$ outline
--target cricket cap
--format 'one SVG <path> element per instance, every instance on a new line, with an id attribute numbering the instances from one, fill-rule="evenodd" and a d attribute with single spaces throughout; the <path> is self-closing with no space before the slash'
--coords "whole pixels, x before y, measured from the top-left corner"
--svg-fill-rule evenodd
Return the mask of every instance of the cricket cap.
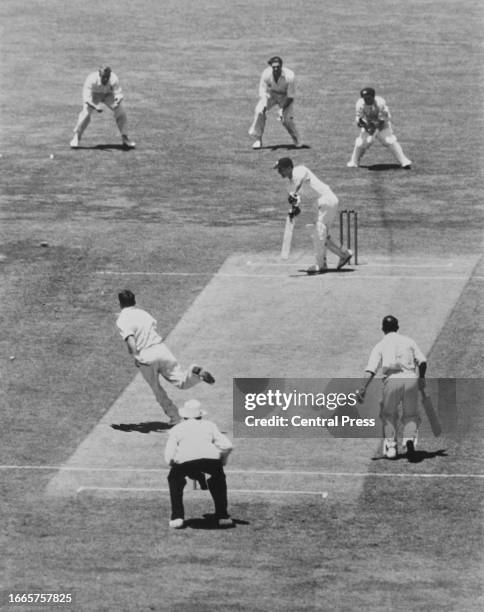
<path id="1" fill-rule="evenodd" d="M 272 66 L 274 66 L 278 65 L 282 67 L 283 63 L 283 61 L 281 57 L 277 56 L 273 56 L 268 60 L 268 64 Z"/>
<path id="2" fill-rule="evenodd" d="M 375 97 L 375 91 L 374 89 L 370 87 L 365 87 L 367 88 L 363 88 L 360 92 L 360 96 L 363 97 L 368 96 Z"/>
<path id="3" fill-rule="evenodd" d="M 395 331 L 397 331 L 399 328 L 398 320 L 393 316 L 392 315 L 388 315 L 383 318 L 382 323 L 382 329 L 385 333 Z"/>
<path id="4" fill-rule="evenodd" d="M 194 419 L 199 418 L 207 414 L 205 410 L 201 409 L 201 402 L 195 399 L 192 399 L 185 402 L 182 408 L 179 409 L 179 414 L 182 418 L 189 419 Z"/>
<path id="5" fill-rule="evenodd" d="M 292 159 L 288 157 L 283 157 L 282 159 L 281 157 L 273 167 L 274 169 L 289 168 L 295 167 L 294 166 Z"/>

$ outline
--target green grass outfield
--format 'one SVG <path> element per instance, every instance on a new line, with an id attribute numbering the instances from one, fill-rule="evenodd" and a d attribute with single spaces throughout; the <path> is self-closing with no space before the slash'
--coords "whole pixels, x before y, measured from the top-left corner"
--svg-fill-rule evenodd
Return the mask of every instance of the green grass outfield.
<path id="1" fill-rule="evenodd" d="M 482 288 L 482 56 L 478 41 L 484 15 L 477 0 L 344 2 L 268 0 L 224 3 L 220 0 L 65 2 L 58 0 L 6 0 L 1 4 L 0 133 L 1 402 L 0 467 L 1 512 L 0 609 L 6 606 L 5 591 L 73 590 L 76 610 L 248 611 L 385 610 L 477 610 L 482 608 L 482 327 L 478 325 Z M 232 376 L 298 376 L 306 371 L 332 377 L 336 363 L 349 376 L 359 376 L 388 307 L 429 354 L 429 376 L 459 378 L 457 425 L 438 439 L 424 428 L 422 446 L 429 453 L 419 464 L 380 461 L 376 441 L 331 440 L 322 452 L 311 440 L 239 440 L 228 470 L 232 512 L 239 522 L 234 530 L 207 530 L 202 515 L 211 509 L 206 493 L 189 491 L 190 528 L 174 533 L 167 528 L 168 504 L 162 459 L 165 432 L 119 432 L 109 426 L 118 420 L 137 423 L 161 420 L 159 411 L 136 374 L 114 326 L 118 290 L 128 285 L 159 322 L 161 330 L 184 362 L 200 358 L 216 372 L 217 385 L 198 387 L 224 429 L 231 430 L 229 394 Z M 307 278 L 298 271 L 312 260 L 305 231 L 295 231 L 294 255 L 284 268 L 278 259 L 286 209 L 285 184 L 270 166 L 286 153 L 309 167 L 333 188 L 343 206 L 359 210 L 361 264 L 350 273 Z M 308 149 L 286 150 L 288 137 L 273 116 L 268 121 L 265 149 L 253 153 L 248 136 L 260 73 L 272 54 L 280 54 L 298 78 L 296 120 Z M 355 139 L 353 108 L 361 86 L 371 83 L 390 105 L 395 131 L 414 168 L 408 173 L 382 166 L 393 162 L 389 152 L 375 143 L 358 171 L 345 168 Z M 121 79 L 135 151 L 120 151 L 117 131 L 109 111 L 94 117 L 77 152 L 67 146 L 80 108 L 82 80 L 101 63 L 109 63 Z M 104 426 L 115 442 L 95 463 L 120 467 L 121 472 L 106 473 L 75 495 L 44 495 L 77 456 Z M 307 490 L 327 491 L 327 497 L 286 493 L 300 486 L 286 472 L 297 471 Z M 137 473 L 129 473 L 122 447 L 135 452 Z M 240 355 L 229 338 L 240 340 L 239 316 L 246 325 Z M 320 327 L 336 342 L 317 342 Z M 282 491 L 274 494 L 241 492 L 256 488 Z"/>

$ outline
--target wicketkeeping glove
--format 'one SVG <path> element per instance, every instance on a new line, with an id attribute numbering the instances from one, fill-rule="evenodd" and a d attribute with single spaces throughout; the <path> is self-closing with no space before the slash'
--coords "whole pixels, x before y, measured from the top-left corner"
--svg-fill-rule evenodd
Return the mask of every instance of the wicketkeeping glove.
<path id="1" fill-rule="evenodd" d="M 358 121 L 358 126 L 364 128 L 367 133 L 371 135 L 372 135 L 376 132 L 379 127 L 378 125 L 372 122 L 368 122 L 361 118 Z"/>

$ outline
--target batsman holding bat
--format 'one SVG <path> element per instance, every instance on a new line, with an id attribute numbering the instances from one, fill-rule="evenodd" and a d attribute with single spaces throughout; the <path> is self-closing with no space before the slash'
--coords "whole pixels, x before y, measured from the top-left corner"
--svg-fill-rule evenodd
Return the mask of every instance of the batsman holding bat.
<path id="1" fill-rule="evenodd" d="M 111 71 L 111 67 L 101 67 L 98 71 L 90 74 L 85 81 L 83 88 L 83 107 L 74 130 L 74 136 L 70 143 L 71 148 L 78 148 L 83 133 L 89 124 L 91 119 L 91 115 L 93 111 L 100 113 L 104 110 L 101 104 L 105 105 L 113 111 L 116 123 L 121 134 L 123 145 L 127 148 L 135 148 L 135 143 L 130 140 L 127 133 L 127 116 L 122 103 L 123 99 L 123 95 L 117 75 Z"/>
<path id="2" fill-rule="evenodd" d="M 350 160 L 347 164 L 348 167 L 358 167 L 361 158 L 371 145 L 376 137 L 384 146 L 390 149 L 402 168 L 410 169 L 412 162 L 404 154 L 402 148 L 393 132 L 390 120 L 391 116 L 387 104 L 383 98 L 375 95 L 375 90 L 369 86 L 360 91 L 360 98 L 356 104 L 356 123 L 361 129 L 359 136 L 356 139 L 354 149 Z"/>
<path id="3" fill-rule="evenodd" d="M 418 414 L 418 391 L 425 389 L 425 375 L 427 367 L 427 359 L 421 351 L 414 340 L 398 333 L 399 326 L 398 321 L 394 316 L 390 315 L 383 318 L 382 327 L 384 338 L 372 349 L 366 369 L 366 378 L 362 388 L 356 391 L 358 401 L 363 402 L 367 388 L 380 368 L 383 374 L 382 383 L 382 395 L 380 416 L 383 424 L 383 455 L 391 460 L 397 457 L 397 433 L 399 417 L 399 407 L 402 407 L 401 419 L 403 426 L 403 435 L 402 444 L 409 457 L 414 453 L 417 442 L 418 428 L 420 420 Z"/>
<path id="4" fill-rule="evenodd" d="M 292 159 L 286 157 L 278 160 L 274 167 L 279 173 L 281 177 L 289 179 L 290 187 L 288 201 L 291 206 L 288 215 L 281 256 L 286 259 L 289 253 L 291 232 L 287 245 L 288 231 L 287 229 L 296 216 L 300 214 L 302 195 L 313 199 L 316 216 L 315 223 L 307 224 L 313 244 L 315 259 L 315 264 L 309 267 L 306 272 L 311 275 L 324 273 L 328 270 L 326 254 L 327 249 L 339 256 L 338 270 L 349 262 L 353 254 L 351 250 L 340 247 L 331 240 L 329 229 L 337 214 L 338 199 L 329 186 L 320 180 L 313 172 L 303 165 L 294 166 Z"/>

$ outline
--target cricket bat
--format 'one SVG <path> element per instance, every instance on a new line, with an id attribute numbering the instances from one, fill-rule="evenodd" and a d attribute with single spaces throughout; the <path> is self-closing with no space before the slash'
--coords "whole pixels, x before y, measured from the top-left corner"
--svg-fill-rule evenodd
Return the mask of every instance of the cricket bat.
<path id="1" fill-rule="evenodd" d="M 424 389 L 421 389 L 420 392 L 423 406 L 431 427 L 433 435 L 436 437 L 440 436 L 442 432 L 442 427 L 434 408 L 431 398 L 426 394 Z"/>
<path id="2" fill-rule="evenodd" d="M 294 224 L 295 222 L 293 217 L 292 220 L 288 214 L 286 220 L 281 252 L 281 259 L 287 260 L 290 252 L 293 234 L 294 228 Z"/>
<path id="3" fill-rule="evenodd" d="M 286 260 L 288 259 L 290 253 L 295 223 L 295 217 L 291 218 L 289 213 L 286 218 L 285 227 L 281 251 L 281 259 Z M 297 194 L 302 186 L 302 181 L 295 189 L 294 193 Z"/>

